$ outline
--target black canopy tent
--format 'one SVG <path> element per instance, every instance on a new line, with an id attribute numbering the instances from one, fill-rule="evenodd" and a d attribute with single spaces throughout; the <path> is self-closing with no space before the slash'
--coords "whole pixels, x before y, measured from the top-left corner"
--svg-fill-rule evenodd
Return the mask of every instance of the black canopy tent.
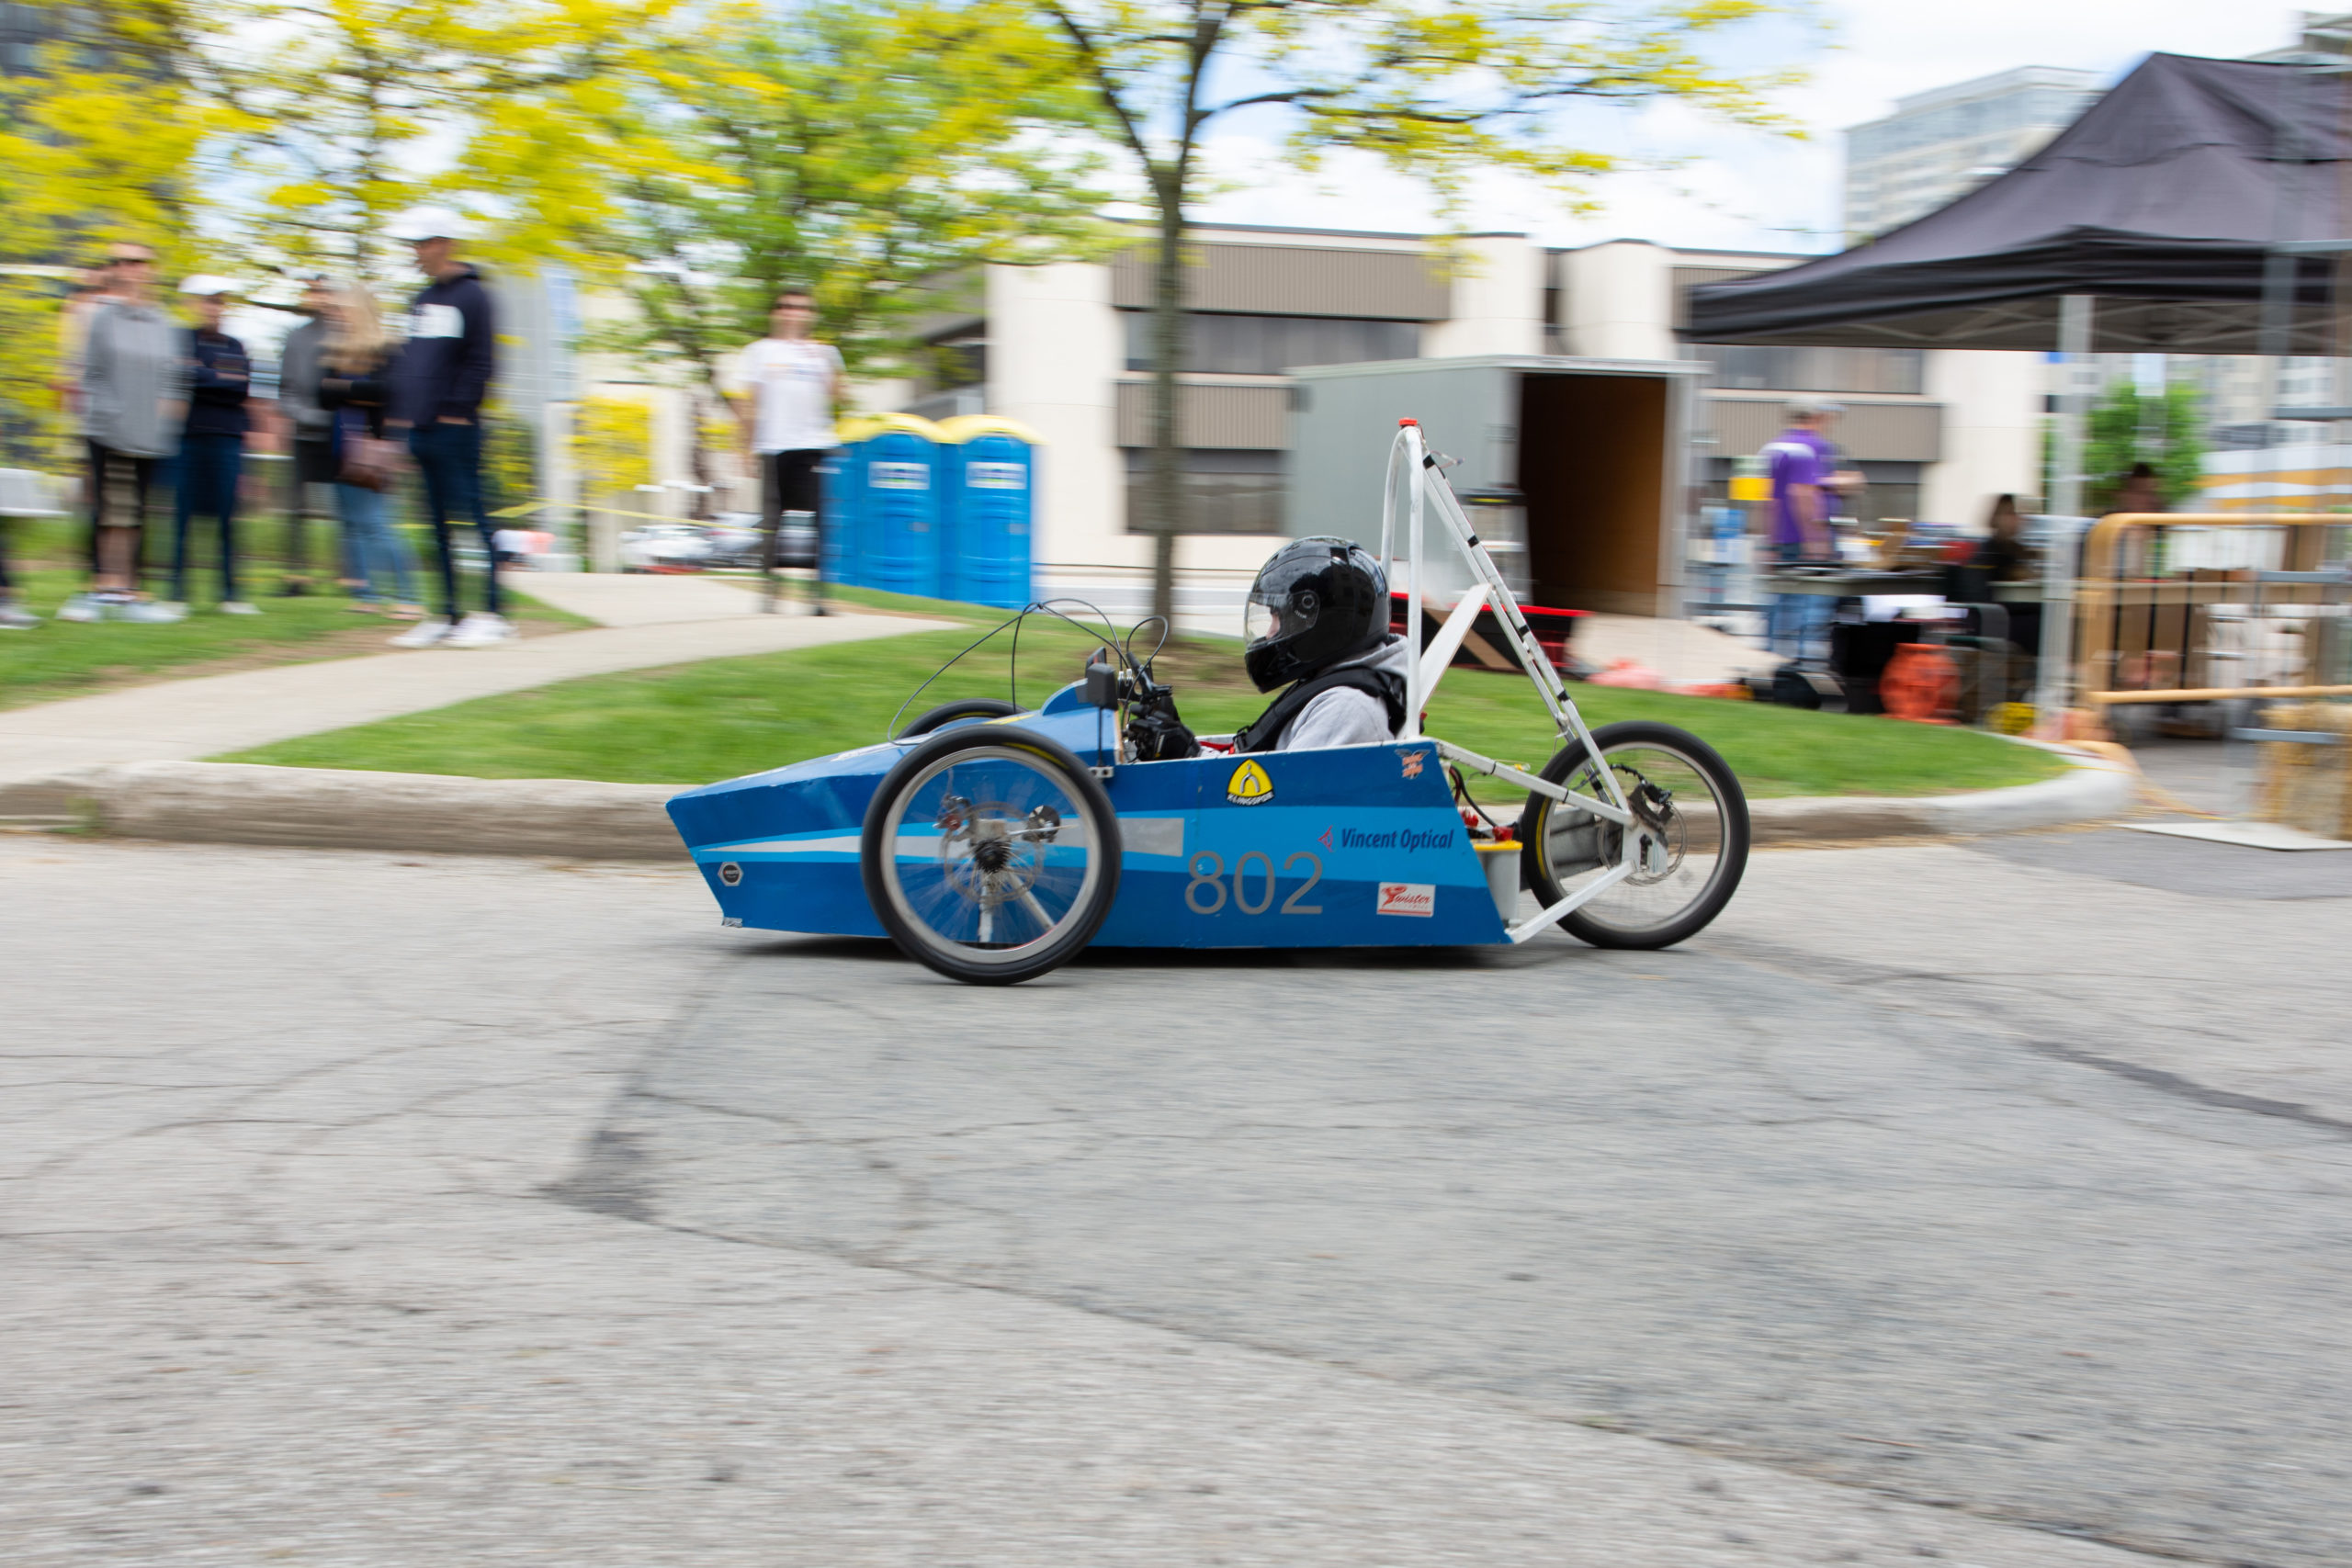
<path id="1" fill-rule="evenodd" d="M 1800 345 L 2228 354 L 2339 352 L 2331 307 L 2339 256 L 2319 248 L 2346 233 L 2345 176 L 2352 171 L 2352 125 L 2345 74 L 2296 65 L 2154 54 L 2036 155 L 1962 197 L 1870 243 L 1781 271 L 1694 289 L 1685 336 L 1694 342 Z M 2088 344 L 2061 342 L 2062 299 L 2093 298 Z M 2273 266 L 2274 302 L 2266 332 L 2265 272 Z"/>

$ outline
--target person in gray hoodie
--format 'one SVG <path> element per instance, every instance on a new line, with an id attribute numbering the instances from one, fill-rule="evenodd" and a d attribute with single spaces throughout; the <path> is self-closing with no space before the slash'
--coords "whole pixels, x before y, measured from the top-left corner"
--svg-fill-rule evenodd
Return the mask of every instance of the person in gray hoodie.
<path id="1" fill-rule="evenodd" d="M 173 610 L 140 597 L 144 524 L 164 464 L 175 455 L 185 411 L 185 331 L 154 300 L 155 257 L 150 247 L 125 243 L 112 247 L 107 265 L 115 283 L 114 299 L 92 313 L 80 367 L 82 406 L 90 461 L 89 487 L 95 568 L 91 591 L 70 600 L 58 613 L 62 621 L 94 621 L 109 616 L 139 622 L 178 619 Z"/>
<path id="2" fill-rule="evenodd" d="M 1245 670 L 1261 693 L 1283 688 L 1267 710 L 1233 738 L 1236 752 L 1302 750 L 1385 742 L 1398 735 L 1406 716 L 1406 679 L 1411 659 L 1405 639 L 1390 633 L 1390 596 L 1384 570 L 1368 552 L 1347 539 L 1315 536 L 1285 545 L 1262 566 L 1245 605 Z"/>

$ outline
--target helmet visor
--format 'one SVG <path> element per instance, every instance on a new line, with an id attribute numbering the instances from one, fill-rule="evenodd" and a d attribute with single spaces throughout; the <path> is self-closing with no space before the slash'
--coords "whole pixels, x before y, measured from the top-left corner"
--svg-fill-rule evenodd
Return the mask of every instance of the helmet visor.
<path id="1" fill-rule="evenodd" d="M 1245 642 L 1251 647 L 1297 636 L 1315 625 L 1316 609 L 1295 604 L 1287 588 L 1271 589 L 1262 583 L 1252 590 L 1245 605 L 1244 621 Z"/>

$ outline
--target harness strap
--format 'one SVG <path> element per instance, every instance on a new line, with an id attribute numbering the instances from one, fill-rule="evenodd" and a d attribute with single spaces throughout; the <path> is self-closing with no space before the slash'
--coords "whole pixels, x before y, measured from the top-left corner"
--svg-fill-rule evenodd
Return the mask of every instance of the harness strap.
<path id="1" fill-rule="evenodd" d="M 1396 674 L 1362 666 L 1351 666 L 1325 672 L 1293 684 L 1277 697 L 1265 712 L 1235 737 L 1234 747 L 1236 753 L 1272 750 L 1286 728 L 1315 698 L 1332 689 L 1355 689 L 1379 698 L 1386 708 L 1392 735 L 1402 727 L 1406 710 L 1404 682 Z"/>

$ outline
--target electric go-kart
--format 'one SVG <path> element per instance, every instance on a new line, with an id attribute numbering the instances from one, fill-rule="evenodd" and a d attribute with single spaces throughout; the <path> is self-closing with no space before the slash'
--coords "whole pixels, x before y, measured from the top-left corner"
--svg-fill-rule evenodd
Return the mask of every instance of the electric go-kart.
<path id="1" fill-rule="evenodd" d="M 984 698 L 943 705 L 878 744 L 685 792 L 668 803 L 672 818 L 733 927 L 881 937 L 943 975 L 977 983 L 1012 983 L 1046 974 L 1089 945 L 1178 947 L 1468 945 L 1526 942 L 1554 924 L 1597 946 L 1657 949 L 1688 939 L 1720 913 L 1742 877 L 1750 839 L 1739 783 L 1713 750 L 1682 729 L 1644 722 L 1588 728 L 1410 420 L 1392 446 L 1379 557 L 1393 583 L 1398 493 L 1406 501 L 1408 644 L 1423 650 L 1408 673 L 1405 731 L 1393 743 L 1238 754 L 1204 737 L 1199 754 L 1152 761 L 1170 694 L 1127 639 L 1110 638 L 1084 676 L 1030 712 Z M 1566 744 L 1534 774 L 1419 732 L 1420 715 L 1474 619 L 1489 604 Z M 1426 636 L 1419 591 L 1426 517 L 1470 564 L 1474 585 Z M 1515 826 L 1498 825 L 1467 798 L 1463 769 L 1524 786 L 1527 803 Z M 1538 907 L 1521 919 L 1522 888 Z"/>

